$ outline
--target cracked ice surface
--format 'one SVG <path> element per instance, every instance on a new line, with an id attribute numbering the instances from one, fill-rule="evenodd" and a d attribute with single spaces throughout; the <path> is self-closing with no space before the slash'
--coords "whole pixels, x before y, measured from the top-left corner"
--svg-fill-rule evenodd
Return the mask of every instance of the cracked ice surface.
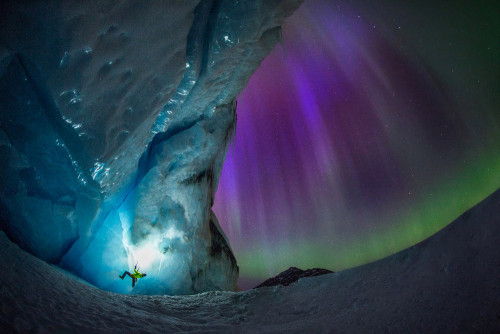
<path id="1" fill-rule="evenodd" d="M 238 269 L 228 242 L 211 209 L 227 147 L 236 123 L 235 98 L 261 61 L 279 39 L 280 23 L 299 6 L 300 1 L 123 1 L 68 2 L 39 3 L 28 1 L 2 1 L 0 27 L 0 164 L 3 177 L 0 181 L 0 225 L 9 237 L 31 253 L 51 263 L 57 263 L 102 288 L 123 293 L 133 292 L 129 283 L 116 278 L 125 270 L 129 270 L 137 263 L 149 275 L 136 286 L 134 293 L 189 293 L 217 289 L 234 290 Z"/>

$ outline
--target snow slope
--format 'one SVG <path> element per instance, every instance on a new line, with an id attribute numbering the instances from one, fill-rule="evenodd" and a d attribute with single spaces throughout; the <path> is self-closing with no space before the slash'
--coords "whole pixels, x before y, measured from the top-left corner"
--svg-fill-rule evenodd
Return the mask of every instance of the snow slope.
<path id="1" fill-rule="evenodd" d="M 4 332 L 100 333 L 130 331 L 145 333 L 176 332 L 250 332 L 285 332 L 370 333 L 378 332 L 391 333 L 461 333 L 478 332 L 483 333 L 500 332 L 500 215 L 500 189 L 438 233 L 417 245 L 382 260 L 359 267 L 332 274 L 303 279 L 288 287 L 270 287 L 241 292 L 211 292 L 187 296 L 161 296 L 125 295 L 106 292 L 80 282 L 23 251 L 0 233 L 0 264 L 4 274 L 0 288 L 0 325 Z"/>

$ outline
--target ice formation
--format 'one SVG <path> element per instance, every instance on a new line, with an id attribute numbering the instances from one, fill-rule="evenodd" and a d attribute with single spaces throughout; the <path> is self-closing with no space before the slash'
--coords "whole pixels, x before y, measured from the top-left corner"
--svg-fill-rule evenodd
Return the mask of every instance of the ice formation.
<path id="1" fill-rule="evenodd" d="M 10 239 L 41 259 L 58 264 L 101 288 L 121 293 L 168 294 L 185 294 L 210 290 L 234 290 L 239 269 L 228 242 L 211 209 L 227 146 L 236 123 L 235 98 L 258 65 L 279 39 L 281 22 L 298 7 L 301 1 L 268 0 L 250 1 L 224 0 L 188 1 L 64 1 L 47 3 L 27 1 L 1 1 L 0 29 L 0 225 Z M 129 282 L 119 280 L 118 275 L 136 265 L 149 274 L 133 290 Z"/>

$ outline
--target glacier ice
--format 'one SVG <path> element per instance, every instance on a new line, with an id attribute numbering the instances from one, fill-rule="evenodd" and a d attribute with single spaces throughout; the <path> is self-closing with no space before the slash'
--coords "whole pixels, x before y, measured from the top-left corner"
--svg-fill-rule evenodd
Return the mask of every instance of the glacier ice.
<path id="1" fill-rule="evenodd" d="M 75 0 L 46 3 L 13 0 L 1 2 L 0 39 L 0 205 L 0 225 L 9 237 L 26 250 L 46 261 L 58 264 L 101 288 L 121 293 L 168 294 L 185 294 L 209 290 L 230 290 L 235 288 L 238 268 L 228 241 L 211 209 L 227 147 L 236 124 L 236 97 L 260 62 L 279 39 L 281 22 L 298 7 L 301 1 L 238 1 L 234 0 L 194 1 L 161 1 L 79 2 Z M 116 278 L 124 271 L 136 265 L 149 274 L 133 290 L 128 282 Z"/>

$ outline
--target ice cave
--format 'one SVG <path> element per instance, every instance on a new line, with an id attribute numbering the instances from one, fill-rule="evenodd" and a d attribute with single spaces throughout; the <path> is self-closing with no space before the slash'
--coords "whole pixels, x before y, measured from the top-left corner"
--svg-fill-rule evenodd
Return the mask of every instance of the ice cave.
<path id="1" fill-rule="evenodd" d="M 0 5 L 0 261 L 5 274 L 0 288 L 0 323 L 5 333 L 113 333 L 128 330 L 144 332 L 276 333 L 280 332 L 361 333 L 500 332 L 500 191 L 500 12 L 491 0 L 479 4 L 434 2 L 295 0 L 135 0 L 59 1 L 3 0 Z M 300 275 L 285 284 L 279 273 Z"/>

